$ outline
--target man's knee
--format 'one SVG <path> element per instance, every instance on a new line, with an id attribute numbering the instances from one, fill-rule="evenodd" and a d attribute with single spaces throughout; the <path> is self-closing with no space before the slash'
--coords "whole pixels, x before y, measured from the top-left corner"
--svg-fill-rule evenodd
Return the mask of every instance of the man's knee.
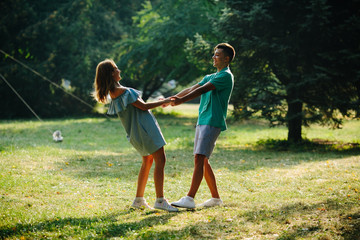
<path id="1" fill-rule="evenodd" d="M 207 157 L 205 155 L 201 154 L 195 154 L 195 159 L 198 159 L 203 160 Z"/>
<path id="2" fill-rule="evenodd" d="M 197 165 L 204 165 L 204 164 L 206 157 L 205 155 L 199 154 L 195 154 L 195 158 L 194 158 L 196 166 Z"/>

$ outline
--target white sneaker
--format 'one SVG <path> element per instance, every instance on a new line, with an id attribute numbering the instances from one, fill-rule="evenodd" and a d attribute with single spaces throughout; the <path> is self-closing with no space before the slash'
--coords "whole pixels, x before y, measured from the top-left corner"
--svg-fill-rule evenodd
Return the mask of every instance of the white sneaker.
<path id="1" fill-rule="evenodd" d="M 145 199 L 141 200 L 139 200 L 135 199 L 132 204 L 131 207 L 137 209 L 148 209 L 152 210 L 154 209 L 150 206 L 148 204 Z"/>
<path id="2" fill-rule="evenodd" d="M 212 198 L 210 199 L 209 199 L 203 203 L 198 205 L 200 206 L 198 207 L 212 207 L 219 206 L 223 204 L 222 200 L 219 198 Z"/>
<path id="3" fill-rule="evenodd" d="M 175 202 L 172 202 L 171 205 L 177 207 L 192 209 L 195 208 L 195 203 L 193 198 L 188 196 L 184 197 L 182 197 L 179 201 Z"/>
<path id="4" fill-rule="evenodd" d="M 180 210 L 176 208 L 172 206 L 171 206 L 167 200 L 168 199 L 163 199 L 161 200 L 156 200 L 155 203 L 154 208 L 164 210 L 171 212 L 177 212 Z"/>

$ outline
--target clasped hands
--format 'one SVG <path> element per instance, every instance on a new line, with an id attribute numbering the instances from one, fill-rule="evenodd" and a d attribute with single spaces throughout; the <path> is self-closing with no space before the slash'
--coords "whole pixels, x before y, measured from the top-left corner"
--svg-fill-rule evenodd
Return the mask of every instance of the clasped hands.
<path id="1" fill-rule="evenodd" d="M 159 98 L 159 100 L 163 100 L 164 102 L 161 106 L 164 108 L 170 105 L 173 106 L 175 106 L 181 104 L 179 97 L 175 96 L 172 96 L 165 99 L 163 98 Z"/>

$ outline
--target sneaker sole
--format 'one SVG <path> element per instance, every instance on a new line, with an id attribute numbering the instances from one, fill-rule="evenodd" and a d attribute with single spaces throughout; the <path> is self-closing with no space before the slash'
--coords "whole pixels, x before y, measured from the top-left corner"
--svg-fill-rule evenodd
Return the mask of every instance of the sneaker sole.
<path id="1" fill-rule="evenodd" d="M 171 203 L 172 206 L 177 207 L 191 209 L 197 208 L 195 207 L 191 207 L 179 205 Z"/>

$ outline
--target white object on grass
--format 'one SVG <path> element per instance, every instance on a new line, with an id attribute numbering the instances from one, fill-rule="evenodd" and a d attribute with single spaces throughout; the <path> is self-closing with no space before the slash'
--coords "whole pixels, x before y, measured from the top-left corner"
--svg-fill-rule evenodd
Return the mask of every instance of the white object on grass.
<path id="1" fill-rule="evenodd" d="M 63 141 L 63 137 L 61 135 L 61 131 L 60 130 L 56 130 L 53 134 L 53 140 L 56 142 L 62 142 Z"/>

